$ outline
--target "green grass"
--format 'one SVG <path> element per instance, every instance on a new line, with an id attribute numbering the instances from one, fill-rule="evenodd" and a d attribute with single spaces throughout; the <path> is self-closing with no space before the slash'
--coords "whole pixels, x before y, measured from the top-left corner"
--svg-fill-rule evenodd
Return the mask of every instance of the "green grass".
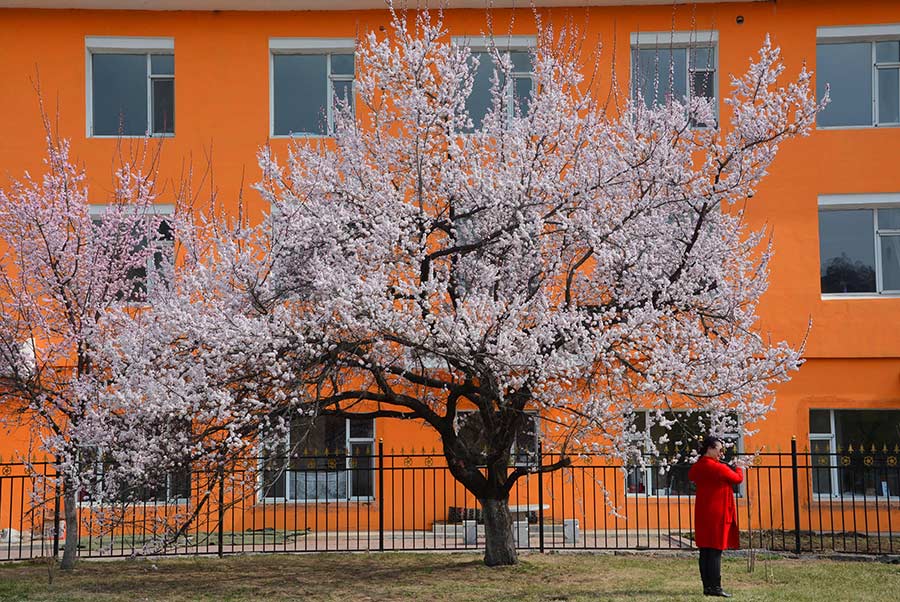
<path id="1" fill-rule="evenodd" d="M 482 602 L 486 600 L 550 602 L 647 601 L 707 601 L 701 594 L 695 559 L 663 556 L 621 556 L 582 554 L 523 555 L 518 566 L 487 569 L 476 554 L 428 554 L 348 554 L 260 555 L 225 558 L 188 558 L 151 560 L 81 561 L 71 574 L 54 571 L 52 584 L 48 583 L 48 566 L 40 561 L 0 565 L 0 600 L 7 602 L 121 602 L 130 601 L 177 602 L 193 601 L 228 602 L 259 600 L 266 602 L 308 601 L 360 602 L 421 600 Z M 743 601 L 804 602 L 885 602 L 896 598 L 900 587 L 900 566 L 875 562 L 843 562 L 823 560 L 758 559 L 754 573 L 748 573 L 746 559 L 726 559 L 722 565 L 725 587 Z"/>

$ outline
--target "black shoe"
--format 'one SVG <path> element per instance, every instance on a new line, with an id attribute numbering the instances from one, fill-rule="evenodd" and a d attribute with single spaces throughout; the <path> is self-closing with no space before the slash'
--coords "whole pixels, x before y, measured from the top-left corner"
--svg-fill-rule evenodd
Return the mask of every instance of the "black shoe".
<path id="1" fill-rule="evenodd" d="M 730 598 L 734 596 L 726 592 L 720 587 L 715 587 L 708 590 L 703 593 L 706 595 L 717 597 Z"/>

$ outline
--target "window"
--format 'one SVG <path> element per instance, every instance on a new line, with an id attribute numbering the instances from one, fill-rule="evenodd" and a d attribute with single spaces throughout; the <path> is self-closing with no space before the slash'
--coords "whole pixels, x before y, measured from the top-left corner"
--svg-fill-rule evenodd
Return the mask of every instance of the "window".
<path id="1" fill-rule="evenodd" d="M 900 125 L 900 25 L 879 26 L 847 27 L 827 27 L 818 29 L 816 86 L 819 100 L 823 97 L 827 86 L 830 88 L 830 103 L 816 118 L 819 127 L 878 126 L 891 126 Z"/>
<path id="2" fill-rule="evenodd" d="M 115 470 L 116 464 L 108 454 L 100 454 L 96 448 L 88 448 L 80 451 L 81 470 L 86 473 L 85 478 L 86 488 L 78 491 L 78 501 L 82 503 L 175 503 L 187 501 L 191 496 L 191 472 L 187 462 L 184 467 L 164 474 L 152 475 L 142 482 L 131 482 L 103 483 L 107 476 Z"/>
<path id="3" fill-rule="evenodd" d="M 819 197 L 819 229 L 821 293 L 826 294 L 900 294 L 900 195 L 834 195 Z"/>
<path id="4" fill-rule="evenodd" d="M 539 422 L 538 413 L 526 410 L 524 422 L 516 434 L 510 449 L 510 464 L 514 466 L 536 466 L 538 459 L 539 431 Z M 458 435 L 470 449 L 476 449 L 487 446 L 487 442 L 484 438 L 484 430 L 479 412 L 472 410 L 457 410 Z"/>
<path id="5" fill-rule="evenodd" d="M 271 97 L 271 131 L 273 136 L 305 135 L 324 136 L 333 133 L 336 113 L 343 101 L 354 107 L 353 83 L 354 77 L 354 41 L 337 39 L 271 39 L 270 43 L 272 84 Z"/>
<path id="6" fill-rule="evenodd" d="M 694 98 L 706 98 L 710 100 L 715 112 L 717 92 L 717 32 L 706 31 L 686 33 L 649 33 L 631 34 L 632 50 L 632 96 L 637 99 L 639 92 L 647 108 L 664 105 L 671 100 L 687 103 Z"/>
<path id="7" fill-rule="evenodd" d="M 88 136 L 123 136 L 174 135 L 175 117 L 174 41 L 170 38 L 118 38 L 90 37 L 86 39 L 87 59 L 87 86 Z"/>
<path id="8" fill-rule="evenodd" d="M 810 456 L 813 493 L 827 496 L 900 496 L 900 471 L 897 467 L 897 461 L 900 454 L 900 410 L 832 410 L 812 409 L 809 416 L 810 432 Z"/>
<path id="9" fill-rule="evenodd" d="M 128 269 L 127 280 L 131 285 L 128 290 L 121 292 L 119 298 L 125 298 L 129 301 L 139 303 L 145 301 L 149 291 L 153 290 L 155 286 L 165 285 L 165 267 L 171 265 L 174 259 L 174 234 L 170 221 L 160 215 L 171 215 L 174 211 L 174 205 L 155 205 L 149 208 L 153 213 L 148 219 L 156 222 L 156 236 L 155 244 L 156 250 L 143 267 Z M 103 222 L 103 215 L 107 208 L 99 205 L 91 205 L 90 210 L 94 224 L 99 228 Z M 147 236 L 141 236 L 137 244 L 136 253 L 146 249 L 150 242 Z"/>
<path id="10" fill-rule="evenodd" d="M 475 58 L 479 62 L 475 72 L 472 90 L 466 101 L 466 109 L 473 123 L 473 131 L 480 129 L 486 116 L 492 105 L 491 89 L 494 72 L 498 72 L 506 111 L 509 118 L 515 116 L 517 108 L 521 113 L 527 113 L 533 86 L 533 75 L 532 52 L 535 42 L 534 38 L 525 36 L 494 37 L 493 41 L 500 55 L 509 57 L 512 69 L 509 75 L 509 81 L 505 81 L 505 76 L 500 73 L 490 48 L 484 44 L 476 45 L 470 44 L 468 38 L 452 38 L 455 44 L 471 47 L 470 64 L 474 66 Z"/>
<path id="11" fill-rule="evenodd" d="M 639 494 L 661 496 L 693 495 L 695 491 L 694 484 L 687 478 L 691 463 L 691 454 L 697 443 L 707 432 L 709 423 L 708 414 L 703 412 L 664 412 L 665 419 L 674 422 L 668 429 L 660 425 L 657 420 L 651 420 L 648 428 L 648 411 L 640 411 L 634 415 L 634 424 L 639 434 L 643 433 L 646 442 L 652 441 L 659 452 L 661 460 L 666 460 L 668 465 L 637 466 L 629 470 L 626 480 L 626 490 L 628 494 Z M 729 433 L 724 436 L 726 443 L 725 461 L 729 462 L 739 450 L 740 440 L 736 433 Z"/>
<path id="12" fill-rule="evenodd" d="M 262 498 L 298 501 L 326 501 L 374 498 L 374 420 L 347 418 L 329 415 L 322 415 L 317 417 L 295 417 L 291 420 L 290 439 L 262 460 Z"/>

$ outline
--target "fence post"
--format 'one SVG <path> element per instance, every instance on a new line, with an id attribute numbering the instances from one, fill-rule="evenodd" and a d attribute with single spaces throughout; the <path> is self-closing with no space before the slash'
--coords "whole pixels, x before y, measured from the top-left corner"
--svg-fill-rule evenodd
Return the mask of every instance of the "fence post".
<path id="1" fill-rule="evenodd" d="M 791 464 L 793 497 L 794 525 L 795 549 L 795 553 L 799 555 L 801 551 L 800 518 L 799 488 L 798 469 L 798 460 L 796 436 L 792 436 L 791 443 Z"/>
<path id="2" fill-rule="evenodd" d="M 538 475 L 538 515 L 539 537 L 539 552 L 543 554 L 545 550 L 544 531 L 543 496 L 543 474 L 542 467 L 543 463 L 542 442 L 538 437 L 537 457 Z"/>
<path id="3" fill-rule="evenodd" d="M 225 512 L 224 501 L 224 482 L 225 476 L 224 463 L 221 463 L 218 472 L 219 480 L 218 503 L 218 530 L 217 539 L 218 557 L 222 558 L 224 554 L 223 552 L 224 536 L 224 516 Z"/>
<path id="4" fill-rule="evenodd" d="M 384 506 L 385 502 L 384 491 L 384 450 L 383 439 L 380 437 L 378 448 L 378 475 L 379 487 L 378 502 L 379 524 L 379 551 L 384 551 Z"/>
<path id="5" fill-rule="evenodd" d="M 58 485 L 54 485 L 55 494 L 54 499 L 53 531 L 54 535 L 53 548 L 53 554 L 54 558 L 57 558 L 59 554 L 59 542 L 60 520 L 60 498 Z"/>

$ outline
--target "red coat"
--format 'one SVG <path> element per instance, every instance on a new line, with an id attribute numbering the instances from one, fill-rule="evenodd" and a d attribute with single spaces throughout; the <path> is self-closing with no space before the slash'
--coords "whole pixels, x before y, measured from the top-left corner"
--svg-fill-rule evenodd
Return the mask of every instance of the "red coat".
<path id="1" fill-rule="evenodd" d="M 729 549 L 739 548 L 739 539 L 738 518 L 734 498 L 733 486 L 743 481 L 743 473 L 741 468 L 731 469 L 728 465 L 703 455 L 689 470 L 688 478 L 696 484 L 695 511 L 695 544 L 700 548 Z"/>

